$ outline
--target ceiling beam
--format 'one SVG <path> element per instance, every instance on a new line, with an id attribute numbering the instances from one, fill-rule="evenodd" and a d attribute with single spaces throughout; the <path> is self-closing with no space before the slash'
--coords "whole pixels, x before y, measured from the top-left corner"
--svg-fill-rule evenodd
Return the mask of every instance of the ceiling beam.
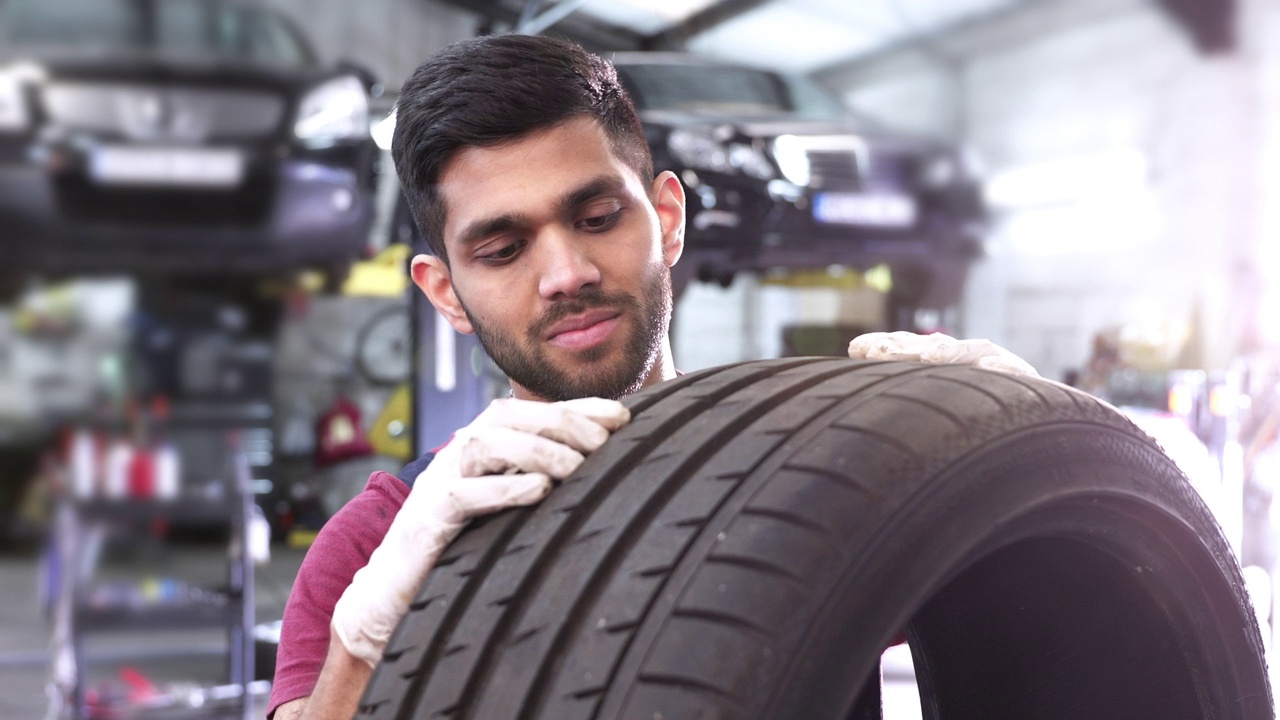
<path id="1" fill-rule="evenodd" d="M 634 50 L 641 48 L 644 37 L 636 32 L 591 19 L 582 13 L 573 13 L 555 22 L 552 27 L 545 29 L 542 33 L 573 40 L 587 49 L 597 53 Z M 479 29 L 481 34 L 491 34 L 514 31 L 522 19 L 522 11 L 513 8 L 500 0 L 439 0 L 444 3 L 479 15 L 483 20 Z"/>
<path id="2" fill-rule="evenodd" d="M 507 7 L 499 0 L 439 0 L 444 4 L 468 11 L 483 18 L 482 30 L 488 32 L 487 28 L 498 26 L 513 26 L 520 20 L 520 12 Z"/>
<path id="3" fill-rule="evenodd" d="M 705 32 L 773 1 L 771 0 L 721 0 L 692 15 L 680 23 L 644 39 L 642 45 L 645 50 L 674 50 L 683 49 L 690 38 Z"/>
<path id="4" fill-rule="evenodd" d="M 835 62 L 811 72 L 821 81 L 839 83 L 842 77 L 853 78 L 908 59 L 913 63 L 922 60 L 964 63 L 974 57 L 1036 42 L 1071 29 L 1085 27 L 1137 12 L 1153 12 L 1152 0 L 1020 0 L 1013 4 L 971 15 L 924 33 L 912 34 L 878 50 Z"/>
<path id="5" fill-rule="evenodd" d="M 1236 48 L 1236 36 L 1235 27 L 1237 8 L 1237 0 L 1160 0 L 1160 3 L 1168 13 L 1186 29 L 1198 49 L 1205 54 L 1213 54 L 1231 52 Z"/>

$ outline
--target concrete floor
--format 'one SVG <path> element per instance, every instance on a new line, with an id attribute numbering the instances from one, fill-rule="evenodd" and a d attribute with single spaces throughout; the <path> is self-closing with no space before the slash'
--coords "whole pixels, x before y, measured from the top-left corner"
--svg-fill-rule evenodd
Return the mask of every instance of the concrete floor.
<path id="1" fill-rule="evenodd" d="M 0 720 L 37 720 L 45 718 L 49 703 L 46 693 L 51 668 L 49 647 L 52 628 L 40 604 L 39 562 L 35 556 L 0 556 Z M 148 633 L 114 633 L 91 636 L 85 647 L 90 658 L 89 685 L 120 688 L 120 669 L 133 668 L 162 689 L 188 683 L 203 686 L 225 683 L 226 636 L 219 630 Z M 226 574 L 226 547 L 202 544 L 169 548 L 143 558 L 125 557 L 104 564 L 105 572 L 139 571 L 160 576 L 207 578 L 215 585 Z M 256 609 L 258 623 L 278 619 L 305 551 L 275 546 L 270 562 L 255 571 Z M 264 717 L 265 697 L 257 698 L 255 717 Z"/>

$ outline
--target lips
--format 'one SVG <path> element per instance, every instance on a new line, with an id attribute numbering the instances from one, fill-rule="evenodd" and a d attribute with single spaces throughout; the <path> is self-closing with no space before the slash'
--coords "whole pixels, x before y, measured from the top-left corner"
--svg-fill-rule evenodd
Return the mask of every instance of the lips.
<path id="1" fill-rule="evenodd" d="M 572 316 L 555 323 L 548 331 L 546 337 L 551 344 L 572 350 L 579 350 L 591 347 L 606 339 L 617 324 L 621 312 L 611 309 L 598 309 Z"/>

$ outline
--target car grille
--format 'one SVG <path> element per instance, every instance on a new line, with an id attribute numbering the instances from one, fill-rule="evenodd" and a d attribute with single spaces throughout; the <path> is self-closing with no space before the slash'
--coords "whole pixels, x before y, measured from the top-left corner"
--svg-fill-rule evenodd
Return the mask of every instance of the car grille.
<path id="1" fill-rule="evenodd" d="M 913 187 L 917 169 L 918 158 L 912 153 L 870 146 L 859 138 L 852 136 L 802 136 L 795 139 L 804 150 L 809 165 L 810 185 L 816 189 L 831 190 L 853 190 L 862 188 L 905 189 Z"/>
<path id="2" fill-rule="evenodd" d="M 912 154 L 898 151 L 873 149 L 868 153 L 869 159 L 864 174 L 863 182 L 865 186 L 873 188 L 896 189 L 908 189 L 913 187 L 917 171 L 918 157 Z"/>
<path id="3" fill-rule="evenodd" d="M 825 150 L 808 150 L 807 155 L 809 160 L 812 183 L 815 187 L 827 189 L 871 188 L 903 190 L 912 187 L 916 171 L 916 159 L 912 154 L 871 148 L 862 152 Z"/>
<path id="4" fill-rule="evenodd" d="M 50 83 L 44 91 L 44 107 L 52 123 L 65 129 L 85 131 L 145 141 L 199 142 L 209 140 L 241 140 L 258 138 L 271 134 L 279 127 L 284 111 L 284 99 L 265 92 L 230 90 L 173 88 L 131 84 Z"/>
<path id="5" fill-rule="evenodd" d="M 824 150 L 810 149 L 806 154 L 808 158 L 812 185 L 822 188 L 851 188 L 858 186 L 859 174 L 857 153 L 846 150 Z"/>
<path id="6" fill-rule="evenodd" d="M 64 218 L 75 223 L 130 225 L 159 228 L 166 227 L 242 228 L 259 226 L 266 221 L 274 200 L 274 186 L 267 177 L 252 176 L 236 191 L 196 191 L 186 190 L 102 188 L 78 177 L 64 177 L 56 183 L 59 210 Z"/>

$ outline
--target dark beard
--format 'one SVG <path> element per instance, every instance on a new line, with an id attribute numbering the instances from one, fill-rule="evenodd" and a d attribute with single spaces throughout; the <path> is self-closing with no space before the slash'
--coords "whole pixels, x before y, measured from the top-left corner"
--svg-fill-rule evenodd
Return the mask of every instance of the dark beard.
<path id="1" fill-rule="evenodd" d="M 622 398 L 642 388 L 656 364 L 663 348 L 672 313 L 672 294 L 670 270 L 663 264 L 645 280 L 641 299 L 627 293 L 606 293 L 592 289 L 572 299 L 557 302 L 528 329 L 522 342 L 515 340 L 511 335 L 485 326 L 462 304 L 483 348 L 508 378 L 538 397 L 551 401 L 589 397 Z M 631 316 L 635 321 L 616 362 L 605 363 L 607 348 L 598 346 L 579 353 L 578 358 L 588 364 L 586 368 L 570 371 L 553 365 L 540 345 L 549 328 L 564 318 L 600 307 L 618 311 L 621 317 Z"/>

